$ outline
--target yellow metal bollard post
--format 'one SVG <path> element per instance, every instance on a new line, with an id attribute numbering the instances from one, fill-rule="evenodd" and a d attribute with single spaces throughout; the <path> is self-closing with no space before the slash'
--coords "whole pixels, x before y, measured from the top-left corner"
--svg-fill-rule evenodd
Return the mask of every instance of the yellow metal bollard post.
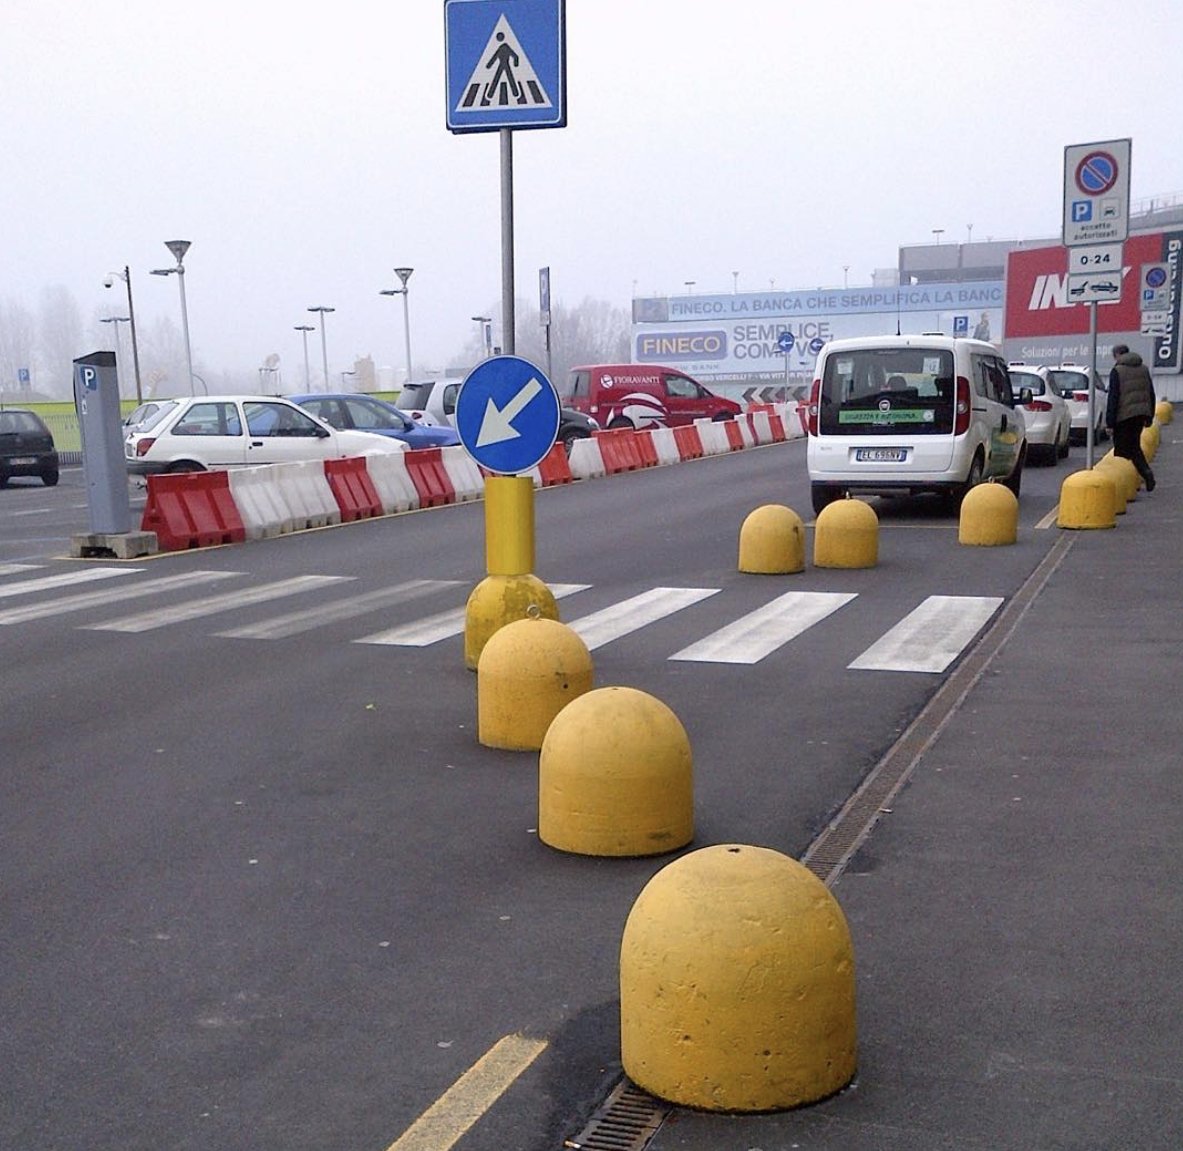
<path id="1" fill-rule="evenodd" d="M 850 933 L 840 906 L 821 881 L 799 862 L 768 848 L 721 844 L 689 853 L 665 867 L 643 888 L 626 921 L 620 952 L 621 1055 L 626 1075 L 643 1090 L 675 1104 L 714 1111 L 755 1112 L 792 1108 L 824 1098 L 850 1083 L 856 1068 L 855 975 Z"/>

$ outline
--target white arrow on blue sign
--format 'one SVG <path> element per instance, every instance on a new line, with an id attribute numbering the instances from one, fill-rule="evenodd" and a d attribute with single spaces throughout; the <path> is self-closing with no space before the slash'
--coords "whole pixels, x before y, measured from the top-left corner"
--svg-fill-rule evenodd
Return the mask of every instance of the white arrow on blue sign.
<path id="1" fill-rule="evenodd" d="M 495 473 L 513 475 L 529 470 L 545 457 L 555 443 L 560 420 L 560 404 L 557 392 L 543 371 L 531 362 L 516 356 L 503 355 L 481 362 L 465 379 L 457 396 L 455 416 L 457 431 L 465 448 L 480 465 Z"/>
<path id="2" fill-rule="evenodd" d="M 787 354 L 792 351 L 795 343 L 795 337 L 791 331 L 786 330 L 781 332 L 778 337 L 777 344 L 780 351 Z"/>

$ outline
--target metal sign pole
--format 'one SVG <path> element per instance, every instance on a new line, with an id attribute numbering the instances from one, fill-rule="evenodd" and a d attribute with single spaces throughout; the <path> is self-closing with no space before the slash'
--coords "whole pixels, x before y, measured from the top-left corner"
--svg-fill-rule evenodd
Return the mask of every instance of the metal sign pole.
<path id="1" fill-rule="evenodd" d="M 1094 465 L 1096 410 L 1097 397 L 1095 388 L 1097 353 L 1097 303 L 1094 301 L 1089 303 L 1090 368 L 1088 390 L 1088 425 L 1086 433 L 1086 469 L 1092 469 Z"/>
<path id="2" fill-rule="evenodd" d="M 500 141 L 502 272 L 502 297 L 503 351 L 509 355 L 515 354 L 514 243 L 513 198 L 513 160 L 512 129 L 502 128 L 499 133 Z"/>

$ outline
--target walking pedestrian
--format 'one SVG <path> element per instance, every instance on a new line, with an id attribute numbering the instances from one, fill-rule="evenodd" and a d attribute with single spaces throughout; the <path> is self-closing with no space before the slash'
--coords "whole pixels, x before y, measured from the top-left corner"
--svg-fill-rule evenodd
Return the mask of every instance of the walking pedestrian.
<path id="1" fill-rule="evenodd" d="M 1155 476 L 1141 448 L 1141 430 L 1152 423 L 1156 401 L 1152 377 L 1139 354 L 1130 350 L 1127 345 L 1118 344 L 1113 347 L 1114 365 L 1110 372 L 1105 424 L 1112 434 L 1114 455 L 1131 460 L 1149 492 L 1155 489 Z"/>

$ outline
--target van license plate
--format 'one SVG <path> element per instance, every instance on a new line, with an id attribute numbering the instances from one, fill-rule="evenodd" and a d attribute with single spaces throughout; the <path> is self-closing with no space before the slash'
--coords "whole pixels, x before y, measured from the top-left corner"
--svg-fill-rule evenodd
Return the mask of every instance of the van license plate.
<path id="1" fill-rule="evenodd" d="M 904 462 L 907 457 L 905 448 L 861 448 L 856 450 L 855 459 L 860 462 Z"/>

